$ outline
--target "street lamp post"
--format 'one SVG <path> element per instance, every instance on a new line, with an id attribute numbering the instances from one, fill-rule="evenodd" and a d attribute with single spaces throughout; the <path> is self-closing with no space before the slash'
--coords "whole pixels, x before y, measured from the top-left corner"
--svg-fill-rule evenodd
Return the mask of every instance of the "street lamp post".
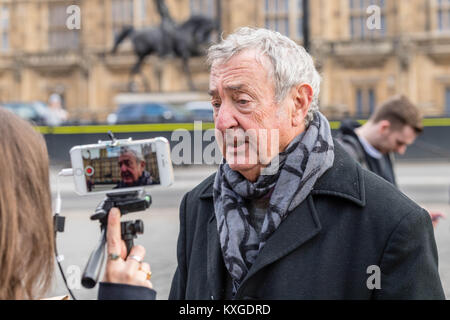
<path id="1" fill-rule="evenodd" d="M 216 0 L 216 12 L 217 24 L 218 40 L 219 42 L 222 32 L 222 0 Z"/>
<path id="2" fill-rule="evenodd" d="M 302 3 L 303 18 L 302 21 L 303 41 L 303 45 L 305 49 L 309 52 L 310 50 L 310 40 L 309 19 L 309 0 L 303 0 Z"/>

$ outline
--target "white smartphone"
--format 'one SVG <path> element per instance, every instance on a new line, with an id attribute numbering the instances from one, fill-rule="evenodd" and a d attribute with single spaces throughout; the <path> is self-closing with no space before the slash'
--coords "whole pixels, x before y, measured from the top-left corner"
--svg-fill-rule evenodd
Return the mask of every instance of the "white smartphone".
<path id="1" fill-rule="evenodd" d="M 160 137 L 155 139 L 135 140 L 130 139 L 101 142 L 97 144 L 75 146 L 70 150 L 70 154 L 74 178 L 75 189 L 77 193 L 81 195 L 130 191 L 141 189 L 152 185 L 169 186 L 173 183 L 173 169 L 170 154 L 170 145 L 166 138 Z"/>

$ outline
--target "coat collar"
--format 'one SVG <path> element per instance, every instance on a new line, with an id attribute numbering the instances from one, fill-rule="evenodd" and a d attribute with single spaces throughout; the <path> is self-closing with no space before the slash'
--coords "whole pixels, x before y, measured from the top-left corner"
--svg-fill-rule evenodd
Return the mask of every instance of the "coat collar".
<path id="1" fill-rule="evenodd" d="M 365 196 L 362 169 L 343 149 L 339 144 L 335 141 L 335 158 L 333 166 L 318 180 L 310 195 L 295 209 L 291 212 L 277 230 L 268 240 L 252 266 L 237 293 L 236 298 L 241 299 L 249 279 L 260 270 L 291 252 L 316 236 L 320 231 L 322 227 L 314 204 L 313 197 L 323 195 L 337 197 L 354 203 L 359 206 L 365 206 Z M 200 199 L 209 200 L 211 213 L 207 229 L 207 278 L 213 299 L 224 299 L 225 270 L 214 211 L 212 199 L 212 184 L 214 180 L 214 174 L 200 193 Z"/>
<path id="2" fill-rule="evenodd" d="M 335 149 L 334 150 L 335 156 L 333 166 L 319 178 L 311 192 L 312 195 L 326 195 L 338 197 L 348 200 L 362 207 L 366 204 L 363 168 L 354 160 L 348 154 L 338 142 L 334 140 Z"/>

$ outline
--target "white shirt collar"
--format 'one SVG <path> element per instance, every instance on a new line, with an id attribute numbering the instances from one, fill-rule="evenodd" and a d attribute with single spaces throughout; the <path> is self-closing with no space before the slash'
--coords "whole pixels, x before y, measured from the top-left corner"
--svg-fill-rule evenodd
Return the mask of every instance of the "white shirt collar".
<path id="1" fill-rule="evenodd" d="M 376 159 L 381 159 L 383 156 L 383 154 L 373 147 L 366 139 L 359 135 L 357 135 L 365 151 L 372 157 Z"/>

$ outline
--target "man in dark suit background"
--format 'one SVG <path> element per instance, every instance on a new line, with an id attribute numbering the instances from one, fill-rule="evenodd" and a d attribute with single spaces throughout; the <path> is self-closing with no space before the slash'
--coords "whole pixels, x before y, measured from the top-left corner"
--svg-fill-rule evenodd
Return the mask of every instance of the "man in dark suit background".
<path id="1" fill-rule="evenodd" d="M 361 125 L 355 121 L 343 121 L 337 137 L 339 141 L 350 155 L 365 168 L 375 173 L 395 185 L 396 182 L 392 156 L 394 152 L 403 156 L 407 149 L 423 131 L 422 117 L 418 109 L 406 96 L 399 95 L 393 97 L 379 106 L 365 124 Z"/>
<path id="2" fill-rule="evenodd" d="M 392 97 L 377 107 L 375 111 L 370 117 L 368 121 L 362 125 L 355 121 L 348 119 L 343 121 L 336 137 L 348 153 L 353 158 L 365 168 L 375 173 L 394 185 L 397 186 L 394 167 L 394 153 L 403 155 L 409 147 L 423 131 L 422 116 L 417 106 L 412 103 L 405 95 L 398 95 Z M 436 212 L 429 212 L 435 228 L 439 219 L 445 217 L 444 213 Z"/>

